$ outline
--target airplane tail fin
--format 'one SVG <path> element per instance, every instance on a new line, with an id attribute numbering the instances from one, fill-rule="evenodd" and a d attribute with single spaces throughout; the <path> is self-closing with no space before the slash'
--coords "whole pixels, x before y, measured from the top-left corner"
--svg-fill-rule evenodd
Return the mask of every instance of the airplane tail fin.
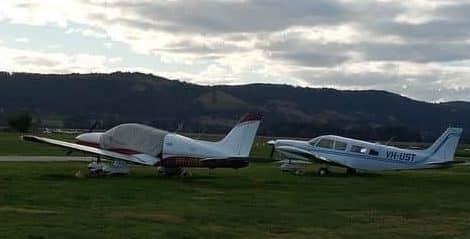
<path id="1" fill-rule="evenodd" d="M 246 113 L 234 127 L 222 140 L 216 142 L 217 146 L 223 148 L 226 152 L 230 152 L 233 156 L 244 157 L 248 157 L 257 132 L 259 126 L 262 119 L 262 114 L 258 113 Z"/>
<path id="2" fill-rule="evenodd" d="M 425 150 L 430 157 L 430 163 L 441 163 L 451 161 L 453 160 L 463 129 L 461 128 L 448 128 L 429 148 Z"/>

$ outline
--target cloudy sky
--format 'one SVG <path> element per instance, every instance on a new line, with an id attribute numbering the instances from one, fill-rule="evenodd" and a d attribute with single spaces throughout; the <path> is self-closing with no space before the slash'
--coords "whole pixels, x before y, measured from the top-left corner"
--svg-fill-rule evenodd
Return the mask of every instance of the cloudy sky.
<path id="1" fill-rule="evenodd" d="M 0 70 L 14 72 L 36 72 L 47 73 L 140 71 L 201 84 L 221 84 L 278 83 L 314 87 L 332 87 L 340 89 L 377 89 L 391 91 L 417 99 L 431 101 L 470 100 L 470 0 L 294 0 L 163 0 L 157 1 L 139 0 L 39 0 L 35 1 L 1 0 L 0 5 Z"/>

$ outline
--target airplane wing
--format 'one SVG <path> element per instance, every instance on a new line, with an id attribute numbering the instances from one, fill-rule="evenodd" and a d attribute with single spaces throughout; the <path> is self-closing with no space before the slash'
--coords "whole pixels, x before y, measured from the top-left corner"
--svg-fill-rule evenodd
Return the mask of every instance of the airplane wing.
<path id="1" fill-rule="evenodd" d="M 83 145 L 62 141 L 48 138 L 35 136 L 31 135 L 22 136 L 22 140 L 38 143 L 43 143 L 69 149 L 83 152 L 101 156 L 113 159 L 122 160 L 133 163 L 137 164 L 153 166 L 159 161 L 159 159 L 145 154 L 141 154 L 129 155 L 118 153 L 111 151 Z"/>
<path id="2" fill-rule="evenodd" d="M 301 148 L 290 146 L 278 146 L 280 147 L 276 147 L 276 150 L 286 155 L 286 157 L 291 157 L 299 159 L 305 161 L 307 160 L 312 161 L 317 163 L 321 163 L 328 164 L 328 165 L 341 167 L 348 168 L 348 166 L 344 165 L 332 160 L 317 154 Z"/>

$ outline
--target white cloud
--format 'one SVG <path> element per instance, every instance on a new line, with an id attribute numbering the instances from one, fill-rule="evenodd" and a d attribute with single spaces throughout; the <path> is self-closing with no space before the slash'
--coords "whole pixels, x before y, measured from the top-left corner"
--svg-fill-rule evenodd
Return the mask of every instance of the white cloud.
<path id="1" fill-rule="evenodd" d="M 109 72 L 113 70 L 109 68 L 108 63 L 118 63 L 119 59 L 109 59 L 105 56 L 84 54 L 67 55 L 62 53 L 55 53 L 35 51 L 11 48 L 0 46 L 0 69 L 6 69 L 11 72 L 30 72 L 53 73 L 70 73 L 77 72 L 81 73 L 92 72 Z"/>
<path id="2" fill-rule="evenodd" d="M 135 53 L 154 56 L 167 65 L 208 66 L 198 72 L 190 71 L 166 72 L 129 65 L 120 69 L 137 69 L 147 72 L 161 73 L 171 77 L 206 84 L 264 82 L 276 82 L 307 86 L 329 86 L 344 89 L 385 89 L 423 99 L 433 100 L 450 99 L 470 99 L 470 69 L 469 31 L 470 19 L 466 17 L 470 6 L 469 1 L 437 0 L 433 1 L 421 0 L 365 0 L 361 1 L 341 0 L 299 0 L 294 3 L 282 0 L 246 0 L 216 1 L 212 0 L 190 1 L 74 0 L 57 1 L 47 0 L 18 1 L 6 0 L 0 4 L 0 21 L 11 23 L 61 28 L 66 35 L 76 33 L 101 41 L 104 48 L 110 49 L 117 43 L 127 44 Z M 126 56 L 110 57 L 86 54 L 67 55 L 11 50 L 0 53 L 9 56 L 1 62 L 3 69 L 21 69 L 19 62 L 31 62 L 30 70 L 39 72 L 108 71 L 121 64 Z"/>
<path id="3" fill-rule="evenodd" d="M 102 38 L 106 38 L 106 34 L 102 32 L 88 28 L 69 28 L 64 32 L 67 34 L 78 33 L 82 35 L 87 37 Z"/>
<path id="4" fill-rule="evenodd" d="M 16 38 L 15 41 L 21 43 L 25 43 L 23 44 L 29 43 L 29 39 L 27 38 Z"/>

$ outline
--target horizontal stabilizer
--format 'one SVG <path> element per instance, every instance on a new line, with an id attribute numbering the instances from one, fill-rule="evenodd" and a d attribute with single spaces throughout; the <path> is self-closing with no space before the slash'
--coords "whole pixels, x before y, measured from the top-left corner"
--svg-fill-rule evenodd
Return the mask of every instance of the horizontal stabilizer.
<path id="1" fill-rule="evenodd" d="M 283 164 L 290 164 L 305 165 L 309 165 L 313 163 L 309 161 L 299 160 L 294 160 L 284 159 L 282 160 L 276 161 L 276 163 Z"/>

